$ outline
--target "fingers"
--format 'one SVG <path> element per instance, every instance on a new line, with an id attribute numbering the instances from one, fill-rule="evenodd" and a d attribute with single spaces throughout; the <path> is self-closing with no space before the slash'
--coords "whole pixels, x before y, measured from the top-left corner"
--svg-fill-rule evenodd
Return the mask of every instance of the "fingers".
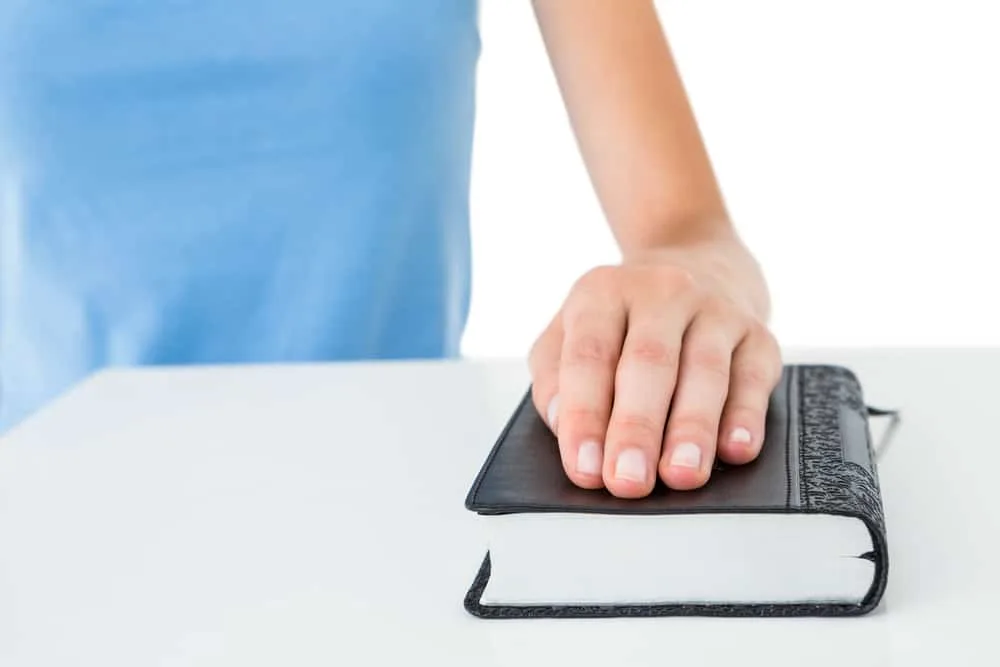
<path id="1" fill-rule="evenodd" d="M 659 462 L 659 475 L 670 488 L 681 490 L 698 488 L 707 482 L 715 459 L 721 416 L 728 397 L 733 353 L 746 331 L 746 325 L 741 317 L 706 309 L 696 316 L 685 334 L 680 357 L 680 367 L 664 441 L 663 452 Z"/>
<path id="2" fill-rule="evenodd" d="M 533 404 L 555 435 L 565 473 L 579 487 L 595 489 L 603 486 L 618 497 L 637 498 L 650 494 L 658 479 L 675 491 L 702 487 L 709 480 L 716 457 L 730 464 L 746 464 L 758 456 L 763 443 L 768 403 L 783 370 L 779 347 L 765 326 L 730 302 L 706 294 L 681 273 L 645 272 L 625 276 L 611 269 L 597 269 L 578 281 L 563 307 L 535 343 L 530 355 Z"/>
<path id="3" fill-rule="evenodd" d="M 603 476 L 605 486 L 616 496 L 630 498 L 643 497 L 651 491 L 656 481 L 666 419 L 677 378 L 682 338 L 689 319 L 683 302 L 665 301 L 659 304 L 634 308 L 630 314 L 628 329 L 616 372 L 614 402 L 607 432 Z"/>
<path id="4" fill-rule="evenodd" d="M 596 274 L 581 283 L 566 304 L 563 321 L 564 331 L 559 365 L 557 433 L 564 469 L 573 482 L 585 488 L 600 488 L 603 484 L 602 476 L 605 437 L 614 394 L 614 379 L 626 327 L 625 308 L 613 279 Z"/>
<path id="5" fill-rule="evenodd" d="M 772 335 L 762 327 L 753 327 L 735 351 L 731 365 L 729 395 L 723 412 L 718 438 L 718 457 L 729 464 L 745 464 L 755 459 L 759 454 L 763 445 L 766 416 L 771 394 L 780 380 L 782 369 L 780 349 Z"/>
<path id="6" fill-rule="evenodd" d="M 558 421 L 558 385 L 560 360 L 563 337 L 562 316 L 560 312 L 550 323 L 536 341 L 531 350 L 528 361 L 532 382 L 532 400 L 538 414 L 542 416 L 551 430 L 555 433 Z"/>

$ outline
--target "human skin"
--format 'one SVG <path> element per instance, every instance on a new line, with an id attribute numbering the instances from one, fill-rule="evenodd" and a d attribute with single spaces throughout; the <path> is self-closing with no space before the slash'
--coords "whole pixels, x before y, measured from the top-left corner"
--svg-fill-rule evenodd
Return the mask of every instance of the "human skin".
<path id="1" fill-rule="evenodd" d="M 708 482 L 715 458 L 737 465 L 755 460 L 762 446 L 768 400 L 781 375 L 780 348 L 769 328 L 770 296 L 763 272 L 730 217 L 653 0 L 533 0 L 534 11 L 587 171 L 621 253 L 621 263 L 593 268 L 576 281 L 560 308 L 534 343 L 529 356 L 534 405 L 556 435 L 565 472 L 574 483 L 585 488 L 603 488 L 624 499 L 650 494 L 658 478 L 675 490 L 695 489 Z"/>

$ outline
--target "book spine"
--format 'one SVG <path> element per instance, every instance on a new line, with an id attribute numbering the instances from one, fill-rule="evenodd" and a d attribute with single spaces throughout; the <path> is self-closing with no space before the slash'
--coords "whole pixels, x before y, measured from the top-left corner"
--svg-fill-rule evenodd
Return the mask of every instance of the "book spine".
<path id="1" fill-rule="evenodd" d="M 873 551 L 856 556 L 873 561 L 875 567 L 871 588 L 855 613 L 865 613 L 877 606 L 887 586 L 889 558 L 881 492 L 868 424 L 867 411 L 858 379 L 850 370 L 839 366 L 808 366 L 801 369 L 799 375 L 799 421 L 804 510 L 855 517 L 864 521 L 872 537 Z"/>
<path id="2" fill-rule="evenodd" d="M 879 483 L 861 387 L 856 377 L 850 370 L 837 366 L 803 366 L 798 373 L 798 421 L 803 510 L 862 517 L 877 532 L 884 533 L 884 515 Z"/>

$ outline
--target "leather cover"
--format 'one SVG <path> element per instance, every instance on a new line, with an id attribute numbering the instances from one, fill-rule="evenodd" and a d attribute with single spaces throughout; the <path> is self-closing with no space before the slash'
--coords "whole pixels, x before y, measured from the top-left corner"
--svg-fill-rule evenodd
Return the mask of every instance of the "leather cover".
<path id="1" fill-rule="evenodd" d="M 564 475 L 555 438 L 537 413 L 527 392 L 502 432 L 467 495 L 466 509 L 482 514 L 541 512 L 627 514 L 804 512 L 843 515 L 862 519 L 871 533 L 874 551 L 867 555 L 876 565 L 872 586 L 861 604 L 790 604 L 690 605 L 686 604 L 583 606 L 485 606 L 479 600 L 488 580 L 491 565 L 488 552 L 465 599 L 465 609 L 476 616 L 490 618 L 699 615 L 722 616 L 839 616 L 864 614 L 877 607 L 887 583 L 888 557 L 882 502 L 866 407 L 858 378 L 846 367 L 826 365 L 786 365 L 770 400 L 765 430 L 765 442 L 758 460 L 743 466 L 726 467 L 718 464 L 709 483 L 699 490 L 676 492 L 659 483 L 649 496 L 640 500 L 618 499 L 605 490 L 585 490 L 574 485 Z"/>

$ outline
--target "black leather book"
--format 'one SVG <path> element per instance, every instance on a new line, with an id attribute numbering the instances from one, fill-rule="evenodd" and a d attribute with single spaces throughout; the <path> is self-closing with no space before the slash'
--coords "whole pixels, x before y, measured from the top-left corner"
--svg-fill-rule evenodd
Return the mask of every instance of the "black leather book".
<path id="1" fill-rule="evenodd" d="M 563 472 L 555 439 L 526 394 L 499 437 L 467 495 L 466 508 L 479 514 L 486 536 L 485 556 L 464 601 L 466 610 L 483 618 L 703 615 L 720 616 L 840 616 L 866 614 L 878 605 L 887 584 L 888 554 L 882 501 L 866 406 L 859 381 L 850 369 L 829 365 L 786 365 L 769 404 L 764 445 L 758 460 L 743 466 L 718 466 L 706 486 L 694 491 L 673 491 L 660 484 L 644 499 L 619 499 L 604 490 L 584 490 L 571 483 Z"/>

